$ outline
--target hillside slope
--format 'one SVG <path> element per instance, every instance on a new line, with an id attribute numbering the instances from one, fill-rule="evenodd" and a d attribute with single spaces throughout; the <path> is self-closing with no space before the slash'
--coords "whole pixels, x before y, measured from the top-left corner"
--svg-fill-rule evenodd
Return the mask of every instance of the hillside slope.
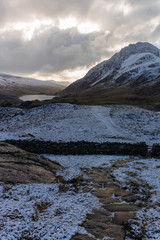
<path id="1" fill-rule="evenodd" d="M 27 139 L 57 142 L 76 142 L 80 141 L 93 142 L 131 142 L 129 143 L 145 142 L 149 145 L 156 143 L 160 144 L 160 130 L 158 126 L 160 126 L 160 114 L 135 107 L 127 106 L 88 106 L 68 104 L 52 104 L 47 106 L 43 106 L 27 110 L 23 110 L 18 108 L 0 108 L 0 140 L 2 141 L 10 139 L 19 139 L 23 140 Z"/>

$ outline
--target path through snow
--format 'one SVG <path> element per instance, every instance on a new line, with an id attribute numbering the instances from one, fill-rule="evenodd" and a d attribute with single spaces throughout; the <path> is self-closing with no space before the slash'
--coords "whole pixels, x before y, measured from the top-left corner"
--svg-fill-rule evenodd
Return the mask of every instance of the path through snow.
<path id="1" fill-rule="evenodd" d="M 91 114 L 93 114 L 96 119 L 106 126 L 107 132 L 107 133 L 113 137 L 119 138 L 121 139 L 125 139 L 132 140 L 131 135 L 127 133 L 124 129 L 121 128 L 117 125 L 115 123 L 111 117 L 111 107 L 99 107 L 99 106 L 91 109 Z"/>

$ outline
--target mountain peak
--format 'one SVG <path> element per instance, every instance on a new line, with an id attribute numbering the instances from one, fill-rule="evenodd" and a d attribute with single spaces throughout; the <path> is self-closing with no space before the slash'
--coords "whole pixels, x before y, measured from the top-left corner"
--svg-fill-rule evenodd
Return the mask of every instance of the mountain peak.
<path id="1" fill-rule="evenodd" d="M 160 50 L 155 46 L 147 42 L 138 42 L 135 44 L 131 44 L 121 49 L 120 52 L 117 53 L 112 56 L 114 57 L 110 58 L 114 60 L 117 58 L 117 60 L 121 62 L 128 58 L 130 56 L 134 54 L 143 53 L 150 53 L 156 55 L 158 57 L 160 57 Z"/>
<path id="2" fill-rule="evenodd" d="M 104 89 L 115 88 L 123 88 L 127 86 L 132 89 L 133 87 L 136 88 L 142 87 L 149 85 L 159 84 L 160 80 L 160 50 L 155 46 L 147 42 L 139 42 L 135 44 L 131 44 L 126 47 L 122 48 L 119 52 L 115 54 L 109 59 L 100 63 L 91 69 L 89 71 L 83 78 L 75 82 L 65 89 L 62 93 L 67 94 L 77 93 L 87 89 L 94 88 Z"/>
<path id="3" fill-rule="evenodd" d="M 129 44 L 129 45 L 123 48 L 122 48 L 120 52 L 122 52 L 126 50 L 130 51 L 131 55 L 133 53 L 137 53 L 148 52 L 152 53 L 158 56 L 160 56 L 160 52 L 158 48 L 152 44 L 148 42 L 138 42 L 134 44 Z"/>
<path id="4" fill-rule="evenodd" d="M 84 78 L 87 78 L 90 83 L 92 83 L 92 79 L 94 78 L 95 72 L 96 70 L 96 77 L 99 78 L 103 78 L 103 74 L 108 76 L 108 73 L 112 72 L 112 70 L 116 70 L 120 69 L 121 66 L 124 61 L 132 55 L 136 54 L 140 54 L 144 53 L 152 54 L 157 57 L 160 58 L 160 50 L 155 46 L 147 42 L 138 42 L 135 44 L 131 44 L 123 48 L 117 53 L 114 54 L 111 58 L 100 63 L 91 69 L 89 71 Z"/>

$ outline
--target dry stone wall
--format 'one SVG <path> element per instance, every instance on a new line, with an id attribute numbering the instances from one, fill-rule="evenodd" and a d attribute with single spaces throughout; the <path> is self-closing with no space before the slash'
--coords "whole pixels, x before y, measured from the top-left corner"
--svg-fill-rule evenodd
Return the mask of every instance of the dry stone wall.
<path id="1" fill-rule="evenodd" d="M 32 140 L 33 141 L 25 140 L 9 140 L 5 141 L 7 142 L 18 147 L 27 151 L 39 154 L 49 154 L 70 155 L 83 155 L 87 154 L 92 155 L 92 154 L 113 155 L 133 155 L 148 156 L 148 146 L 144 143 L 133 143 L 135 144 L 127 143 L 117 143 L 103 142 L 105 143 L 87 142 L 83 141 L 77 142 L 52 142 L 48 141 Z"/>

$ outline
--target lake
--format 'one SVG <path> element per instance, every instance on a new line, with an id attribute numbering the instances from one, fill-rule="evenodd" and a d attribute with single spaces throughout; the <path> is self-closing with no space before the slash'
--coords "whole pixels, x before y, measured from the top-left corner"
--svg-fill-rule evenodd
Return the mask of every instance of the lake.
<path id="1" fill-rule="evenodd" d="M 19 99 L 23 101 L 32 101 L 37 100 L 41 101 L 45 100 L 49 100 L 55 97 L 56 96 L 50 95 L 25 95 L 19 98 Z"/>

